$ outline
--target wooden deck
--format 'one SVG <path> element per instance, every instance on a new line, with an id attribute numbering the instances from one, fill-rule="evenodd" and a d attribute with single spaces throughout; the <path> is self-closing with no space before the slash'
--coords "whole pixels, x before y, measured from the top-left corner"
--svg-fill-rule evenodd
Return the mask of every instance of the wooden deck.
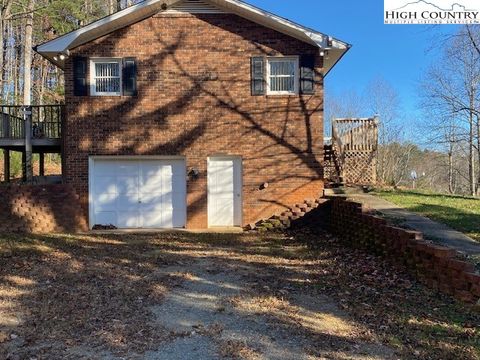
<path id="1" fill-rule="evenodd" d="M 10 157 L 12 151 L 22 152 L 23 174 L 23 180 L 30 183 L 33 179 L 33 161 L 32 154 L 36 153 L 40 154 L 40 176 L 44 176 L 44 153 L 62 153 L 62 132 L 64 121 L 64 105 L 10 106 L 4 106 L 0 105 L 0 149 L 3 150 L 4 160 L 4 182 L 10 182 Z"/>
<path id="2" fill-rule="evenodd" d="M 16 151 L 23 151 L 26 145 L 25 126 L 27 116 L 31 116 L 31 143 L 33 148 L 33 152 L 60 152 L 61 148 L 62 128 L 64 117 L 64 105 L 41 105 L 28 107 L 22 106 L 0 106 L 0 149 Z"/>

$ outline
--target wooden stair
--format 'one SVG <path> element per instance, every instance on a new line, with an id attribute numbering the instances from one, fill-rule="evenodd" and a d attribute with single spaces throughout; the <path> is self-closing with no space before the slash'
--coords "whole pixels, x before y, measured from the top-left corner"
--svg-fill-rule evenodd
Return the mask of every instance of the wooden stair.
<path id="1" fill-rule="evenodd" d="M 247 230 L 256 230 L 262 232 L 276 230 L 281 230 L 285 229 L 290 228 L 292 224 L 296 221 L 301 219 L 307 214 L 316 209 L 322 204 L 329 200 L 321 198 L 319 199 L 306 199 L 303 203 L 297 204 L 289 208 L 283 212 L 279 215 L 275 215 L 268 219 L 260 221 L 253 225 L 249 225 Z"/>
<path id="2" fill-rule="evenodd" d="M 324 145 L 324 160 L 325 172 L 330 175 L 331 178 L 327 179 L 329 184 L 332 186 L 338 186 L 343 185 L 343 182 L 341 166 L 339 162 L 338 155 L 333 145 Z"/>

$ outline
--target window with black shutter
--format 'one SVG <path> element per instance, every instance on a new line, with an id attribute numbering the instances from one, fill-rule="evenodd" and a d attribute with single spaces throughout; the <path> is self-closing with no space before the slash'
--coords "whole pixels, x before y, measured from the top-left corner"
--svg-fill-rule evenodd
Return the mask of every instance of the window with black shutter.
<path id="1" fill-rule="evenodd" d="M 303 94 L 315 94 L 315 55 L 304 55 L 300 57 L 300 92 Z"/>
<path id="2" fill-rule="evenodd" d="M 73 80 L 74 96 L 87 96 L 88 94 L 87 66 L 88 59 L 84 57 L 73 57 L 73 72 L 74 78 Z"/>
<path id="3" fill-rule="evenodd" d="M 137 64 L 135 58 L 125 58 L 123 61 L 123 96 L 137 96 Z"/>
<path id="4" fill-rule="evenodd" d="M 137 60 L 133 58 L 93 58 L 89 59 L 90 73 L 89 71 L 90 95 L 93 96 L 137 96 Z M 85 59 L 85 64 L 87 64 L 87 59 Z"/>
<path id="5" fill-rule="evenodd" d="M 252 57 L 251 60 L 251 91 L 254 96 L 264 95 L 266 91 L 265 86 L 265 57 Z"/>

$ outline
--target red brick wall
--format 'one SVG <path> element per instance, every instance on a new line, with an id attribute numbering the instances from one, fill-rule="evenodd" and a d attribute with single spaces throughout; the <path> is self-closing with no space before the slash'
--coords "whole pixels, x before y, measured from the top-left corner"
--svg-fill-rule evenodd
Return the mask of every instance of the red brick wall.
<path id="1" fill-rule="evenodd" d="M 480 299 L 480 275 L 476 273 L 474 265 L 462 260 L 460 255 L 456 251 L 446 247 L 440 246 L 424 241 L 422 233 L 407 230 L 389 225 L 386 220 L 364 212 L 361 204 L 345 200 L 341 198 L 334 198 L 331 203 L 330 214 L 328 224 L 329 229 L 336 235 L 352 245 L 364 248 L 379 255 L 386 256 L 404 265 L 423 283 L 431 288 L 456 297 L 460 300 L 471 303 L 476 302 Z"/>
<path id="2" fill-rule="evenodd" d="M 75 232 L 88 230 L 87 225 L 80 206 L 79 205 L 78 198 L 72 186 L 64 185 L 26 186 L 20 185 L 13 185 L 9 186 L 0 186 L 0 233 L 11 232 L 45 233 L 60 232 Z"/>
<path id="3" fill-rule="evenodd" d="M 136 57 L 138 61 L 138 97 L 73 97 L 72 56 L 66 64 L 66 110 L 68 119 L 66 133 L 66 181 L 74 185 L 86 214 L 88 201 L 88 155 L 186 155 L 188 169 L 198 168 L 201 177 L 188 183 L 188 228 L 207 228 L 207 157 L 220 154 L 242 156 L 244 171 L 244 225 L 268 217 L 295 203 L 321 195 L 323 188 L 323 171 L 321 163 L 323 153 L 323 79 L 317 74 L 316 94 L 312 96 L 250 96 L 250 57 L 262 55 L 274 56 L 285 55 L 320 54 L 317 48 L 231 14 L 167 15 L 159 14 L 71 51 L 73 56 L 78 55 L 92 57 Z M 321 70 L 322 58 L 317 57 L 317 71 Z M 270 185 L 266 190 L 259 190 L 260 185 L 266 182 Z"/>

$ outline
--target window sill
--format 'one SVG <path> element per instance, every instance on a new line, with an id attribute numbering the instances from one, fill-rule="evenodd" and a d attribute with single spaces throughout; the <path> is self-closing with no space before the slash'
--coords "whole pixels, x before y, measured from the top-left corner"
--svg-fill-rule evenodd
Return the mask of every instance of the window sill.
<path id="1" fill-rule="evenodd" d="M 96 98 L 115 97 L 122 97 L 122 95 L 120 94 L 92 94 L 89 96 Z"/>
<path id="2" fill-rule="evenodd" d="M 297 93 L 295 94 L 266 94 L 266 97 L 269 98 L 287 98 L 298 97 L 301 95 Z"/>

